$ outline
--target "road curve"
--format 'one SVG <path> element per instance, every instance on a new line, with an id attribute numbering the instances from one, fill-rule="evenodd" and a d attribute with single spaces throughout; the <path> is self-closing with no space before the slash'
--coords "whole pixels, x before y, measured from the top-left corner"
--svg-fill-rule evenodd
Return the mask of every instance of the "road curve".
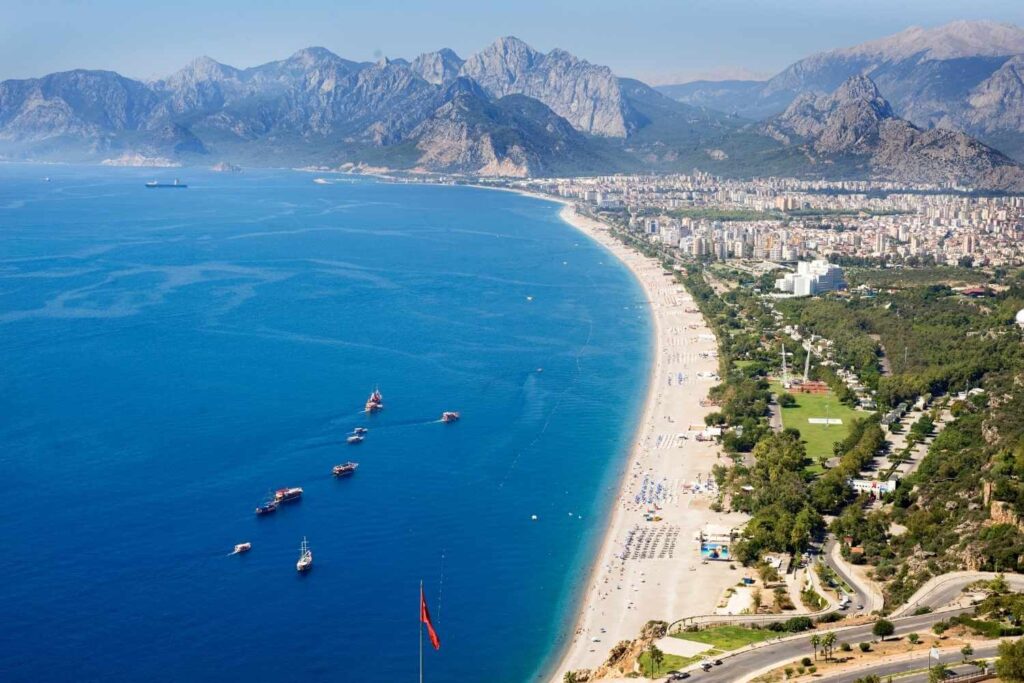
<path id="1" fill-rule="evenodd" d="M 884 599 L 880 590 L 873 582 L 865 581 L 859 578 L 848 563 L 842 558 L 840 545 L 831 536 L 826 542 L 822 553 L 822 557 L 826 564 L 854 589 L 855 593 L 854 600 L 855 605 L 863 605 L 863 612 L 869 614 L 873 612 L 881 612 L 884 606 Z"/>
<path id="2" fill-rule="evenodd" d="M 892 612 L 892 617 L 900 617 L 912 614 L 917 609 L 926 607 L 933 609 L 947 605 L 960 596 L 964 588 L 978 581 L 991 581 L 999 574 L 992 572 L 969 572 L 965 571 L 945 574 L 935 577 L 927 582 L 903 605 Z M 1024 575 L 1014 574 L 1004 574 L 1003 576 L 1009 587 L 1018 591 L 1024 591 Z"/>

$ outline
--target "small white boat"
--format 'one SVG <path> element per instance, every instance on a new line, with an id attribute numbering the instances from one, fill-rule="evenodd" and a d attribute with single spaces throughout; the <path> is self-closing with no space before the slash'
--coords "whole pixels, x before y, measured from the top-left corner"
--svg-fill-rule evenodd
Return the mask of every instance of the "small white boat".
<path id="1" fill-rule="evenodd" d="M 311 568 L 313 561 L 313 555 L 304 536 L 300 548 L 300 556 L 296 564 L 297 571 L 301 573 L 307 571 Z"/>
<path id="2" fill-rule="evenodd" d="M 353 434 L 348 436 L 346 440 L 348 444 L 358 444 L 362 442 L 365 437 L 361 435 L 357 434 Z"/>
<path id="3" fill-rule="evenodd" d="M 323 178 L 316 178 L 312 181 L 316 184 L 325 185 L 329 184 L 329 181 Z"/>
<path id="4" fill-rule="evenodd" d="M 252 546 L 250 542 L 244 542 L 235 545 L 234 550 L 232 554 L 240 554 L 250 551 Z"/>

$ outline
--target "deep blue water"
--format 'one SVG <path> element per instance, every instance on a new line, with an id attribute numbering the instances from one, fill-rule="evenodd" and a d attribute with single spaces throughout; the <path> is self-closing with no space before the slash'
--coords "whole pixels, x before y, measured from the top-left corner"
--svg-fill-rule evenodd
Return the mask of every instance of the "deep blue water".
<path id="1" fill-rule="evenodd" d="M 561 644 L 627 454 L 650 362 L 650 324 L 639 286 L 612 256 L 557 219 L 557 205 L 516 195 L 468 188 L 404 186 L 348 179 L 320 187 L 306 174 L 270 170 L 228 175 L 182 169 L 188 190 L 146 190 L 142 181 L 176 174 L 144 170 L 0 165 L 0 563 L 0 681 L 415 680 L 418 658 L 418 583 L 422 578 L 443 644 L 424 655 L 427 681 L 528 681 Z M 252 513 L 269 488 L 304 486 L 305 498 L 264 519 Z M 373 386 L 380 385 L 387 409 L 370 419 L 358 412 Z M 314 550 L 315 567 L 304 577 L 293 568 L 304 534 Z M 329 468 L 350 458 L 362 463 L 355 477 L 337 482 Z M 357 424 L 371 428 L 364 444 L 347 447 L 343 435 Z M 445 426 L 435 421 L 445 409 L 462 411 L 462 422 Z M 226 557 L 235 542 L 253 542 L 248 555 Z"/>

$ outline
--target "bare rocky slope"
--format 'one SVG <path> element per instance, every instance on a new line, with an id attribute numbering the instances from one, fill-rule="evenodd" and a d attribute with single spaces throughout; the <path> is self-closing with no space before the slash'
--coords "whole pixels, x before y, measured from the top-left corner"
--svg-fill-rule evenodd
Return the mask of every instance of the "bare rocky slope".
<path id="1" fill-rule="evenodd" d="M 788 144 L 800 146 L 812 158 L 820 162 L 846 161 L 863 167 L 874 176 L 904 181 L 991 188 L 1008 191 L 1024 191 L 1024 169 L 1003 154 L 961 132 L 945 129 L 922 129 L 895 115 L 892 107 L 869 77 L 861 75 L 849 78 L 828 96 L 801 95 L 779 116 L 765 124 L 765 133 Z"/>
<path id="2" fill-rule="evenodd" d="M 389 59 L 370 62 L 349 61 L 323 48 L 306 48 L 282 60 L 240 70 L 203 56 L 165 79 L 144 83 L 111 72 L 78 70 L 0 83 L 0 159 L 47 161 L 157 160 L 161 163 L 263 165 L 383 168 L 513 176 L 638 171 L 659 172 L 702 170 L 733 176 L 774 174 L 843 177 L 898 172 L 900 178 L 913 179 L 914 155 L 901 162 L 900 150 L 943 162 L 947 171 L 923 173 L 914 179 L 963 177 L 1006 187 L 1011 171 L 980 173 L 981 146 L 960 137 L 907 129 L 901 145 L 890 144 L 876 164 L 821 165 L 788 139 L 808 137 L 818 115 L 812 98 L 798 104 L 809 108 L 805 122 L 794 107 L 787 131 L 778 126 L 767 130 L 752 121 L 676 101 L 639 81 L 615 76 L 607 67 L 594 65 L 559 49 L 541 53 L 515 37 L 505 37 L 465 60 L 446 48 L 411 60 Z M 977 95 L 977 110 L 1012 108 L 1020 97 L 1018 65 L 1008 63 Z M 831 143 L 842 147 L 847 140 L 814 133 L 820 157 Z M 860 139 L 859 122 L 852 120 L 838 133 Z M 1003 111 L 1001 120 L 1012 122 L 1014 114 Z"/>
<path id="3" fill-rule="evenodd" d="M 659 88 L 682 102 L 761 119 L 779 114 L 802 93 L 823 94 L 831 92 L 849 77 L 860 74 L 870 76 L 898 115 L 923 128 L 940 127 L 962 130 L 1018 159 L 1024 159 L 1024 110 L 1021 105 L 1021 69 L 1024 56 L 1024 28 L 987 21 L 959 21 L 932 28 L 912 27 L 894 35 L 850 47 L 815 54 L 794 63 L 767 81 L 700 82 Z"/>

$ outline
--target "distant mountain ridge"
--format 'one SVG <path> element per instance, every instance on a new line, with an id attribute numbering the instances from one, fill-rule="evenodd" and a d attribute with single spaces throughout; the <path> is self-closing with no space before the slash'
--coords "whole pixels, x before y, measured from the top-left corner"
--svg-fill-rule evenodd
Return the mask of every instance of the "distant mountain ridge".
<path id="1" fill-rule="evenodd" d="M 798 144 L 815 162 L 851 164 L 864 167 L 871 175 L 905 181 L 924 179 L 930 183 L 982 186 L 997 189 L 1013 190 L 1024 187 L 1024 169 L 1011 159 L 961 132 L 944 129 L 923 130 L 896 116 L 891 105 L 883 98 L 874 82 L 866 76 L 858 75 L 848 79 L 829 95 L 802 94 L 780 115 L 765 123 L 766 133 L 788 144 Z"/>
<path id="2" fill-rule="evenodd" d="M 511 176 L 649 171 L 688 171 L 699 168 L 727 175 L 779 174 L 821 176 L 825 173 L 878 174 L 883 167 L 858 164 L 828 167 L 809 162 L 801 146 L 789 143 L 788 133 L 705 107 L 678 102 L 639 81 L 615 76 L 609 68 L 589 63 L 559 49 L 541 53 L 515 37 L 504 37 L 465 60 L 447 48 L 413 58 L 363 62 L 347 60 L 321 47 L 305 48 L 287 58 L 248 68 L 236 68 L 202 56 L 166 78 L 146 83 L 111 72 L 75 70 L 36 78 L 0 82 L 0 158 L 14 160 L 96 161 L 127 159 L 143 164 L 147 158 L 186 164 L 278 165 L 449 172 Z M 1010 85 L 978 92 L 978 110 L 1003 107 Z M 1014 81 L 1019 64 L 1014 63 L 1001 72 L 1000 81 Z M 967 170 L 942 177 L 989 178 Z M 908 180 L 912 163 L 900 167 Z M 1009 97 L 1024 97 L 1020 89 Z"/>
<path id="3" fill-rule="evenodd" d="M 1024 54 L 1024 28 L 987 21 L 960 21 L 933 28 L 911 27 L 899 33 L 850 47 L 819 53 L 796 62 L 765 82 L 707 82 L 659 87 L 661 91 L 682 102 L 761 120 L 779 114 L 801 93 L 828 94 L 853 75 L 869 75 L 900 116 L 923 128 L 940 127 L 962 130 L 1024 161 L 1024 121 L 1021 77 Z"/>

